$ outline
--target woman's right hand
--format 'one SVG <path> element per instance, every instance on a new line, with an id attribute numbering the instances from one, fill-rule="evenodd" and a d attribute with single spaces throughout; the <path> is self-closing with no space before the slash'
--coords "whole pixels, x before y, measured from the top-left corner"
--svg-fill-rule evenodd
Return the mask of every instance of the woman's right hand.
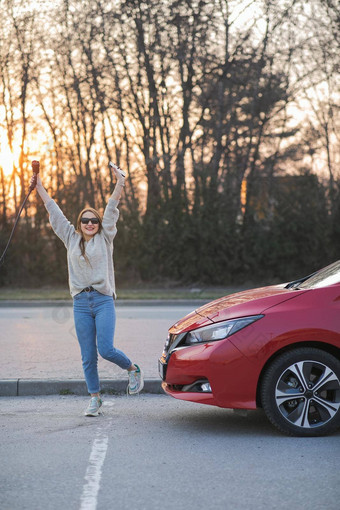
<path id="1" fill-rule="evenodd" d="M 37 188 L 37 191 L 42 190 L 43 188 L 40 176 L 38 175 L 40 174 L 35 174 L 31 177 L 30 182 L 30 189 L 31 191 L 36 188 Z"/>
<path id="2" fill-rule="evenodd" d="M 31 187 L 34 183 L 37 186 L 42 186 L 41 178 L 40 178 L 39 174 L 36 174 L 32 176 L 30 180 L 30 185 Z"/>

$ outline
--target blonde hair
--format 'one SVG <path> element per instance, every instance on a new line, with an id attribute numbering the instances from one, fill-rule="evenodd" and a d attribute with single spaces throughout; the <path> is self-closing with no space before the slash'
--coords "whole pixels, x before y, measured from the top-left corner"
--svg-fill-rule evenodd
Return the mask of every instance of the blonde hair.
<path id="1" fill-rule="evenodd" d="M 102 219 L 100 214 L 96 209 L 89 207 L 84 209 L 79 213 L 76 226 L 76 230 L 81 236 L 80 247 L 82 256 L 84 257 L 87 262 L 88 262 L 87 255 L 86 257 L 85 250 L 85 240 L 84 235 L 81 229 L 81 221 L 82 217 L 85 212 L 91 212 L 99 221 L 99 227 L 97 233 L 99 233 L 102 229 Z"/>

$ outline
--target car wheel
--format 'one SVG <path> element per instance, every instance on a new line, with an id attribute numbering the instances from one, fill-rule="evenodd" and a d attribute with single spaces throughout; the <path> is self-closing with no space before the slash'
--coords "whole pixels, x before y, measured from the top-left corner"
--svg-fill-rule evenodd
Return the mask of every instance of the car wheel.
<path id="1" fill-rule="evenodd" d="M 306 347 L 297 349 L 284 353 L 274 360 L 265 372 L 261 387 L 261 399 L 263 408 L 268 418 L 280 431 L 290 435 L 303 436 L 317 436 L 331 433 L 340 426 L 340 361 L 332 355 L 319 349 Z"/>

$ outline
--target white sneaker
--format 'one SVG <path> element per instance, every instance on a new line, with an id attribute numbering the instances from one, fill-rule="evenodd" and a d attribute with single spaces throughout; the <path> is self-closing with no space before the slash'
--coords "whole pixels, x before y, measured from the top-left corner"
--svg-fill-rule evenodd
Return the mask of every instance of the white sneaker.
<path id="1" fill-rule="evenodd" d="M 97 417 L 100 412 L 100 408 L 102 405 L 102 401 L 100 397 L 94 396 L 93 398 L 92 396 L 89 404 L 85 412 L 85 416 Z"/>
<path id="2" fill-rule="evenodd" d="M 138 368 L 134 369 L 136 370 L 128 371 L 129 383 L 127 389 L 127 393 L 130 395 L 136 394 L 140 392 L 143 388 L 144 386 L 144 380 L 143 373 L 139 366 L 135 364 L 135 366 Z"/>

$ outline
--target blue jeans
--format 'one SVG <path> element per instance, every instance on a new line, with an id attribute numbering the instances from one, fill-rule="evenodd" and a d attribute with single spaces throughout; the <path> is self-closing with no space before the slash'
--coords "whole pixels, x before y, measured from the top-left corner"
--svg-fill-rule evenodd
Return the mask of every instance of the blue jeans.
<path id="1" fill-rule="evenodd" d="M 100 387 L 97 364 L 98 360 L 98 352 L 105 359 L 116 364 L 123 369 L 128 369 L 131 365 L 131 361 L 124 353 L 113 346 L 113 342 L 115 327 L 115 307 L 113 297 L 102 294 L 96 291 L 78 293 L 73 299 L 73 306 L 75 326 L 77 335 L 81 350 L 82 362 L 87 388 L 89 393 L 96 393 L 100 391 Z"/>

